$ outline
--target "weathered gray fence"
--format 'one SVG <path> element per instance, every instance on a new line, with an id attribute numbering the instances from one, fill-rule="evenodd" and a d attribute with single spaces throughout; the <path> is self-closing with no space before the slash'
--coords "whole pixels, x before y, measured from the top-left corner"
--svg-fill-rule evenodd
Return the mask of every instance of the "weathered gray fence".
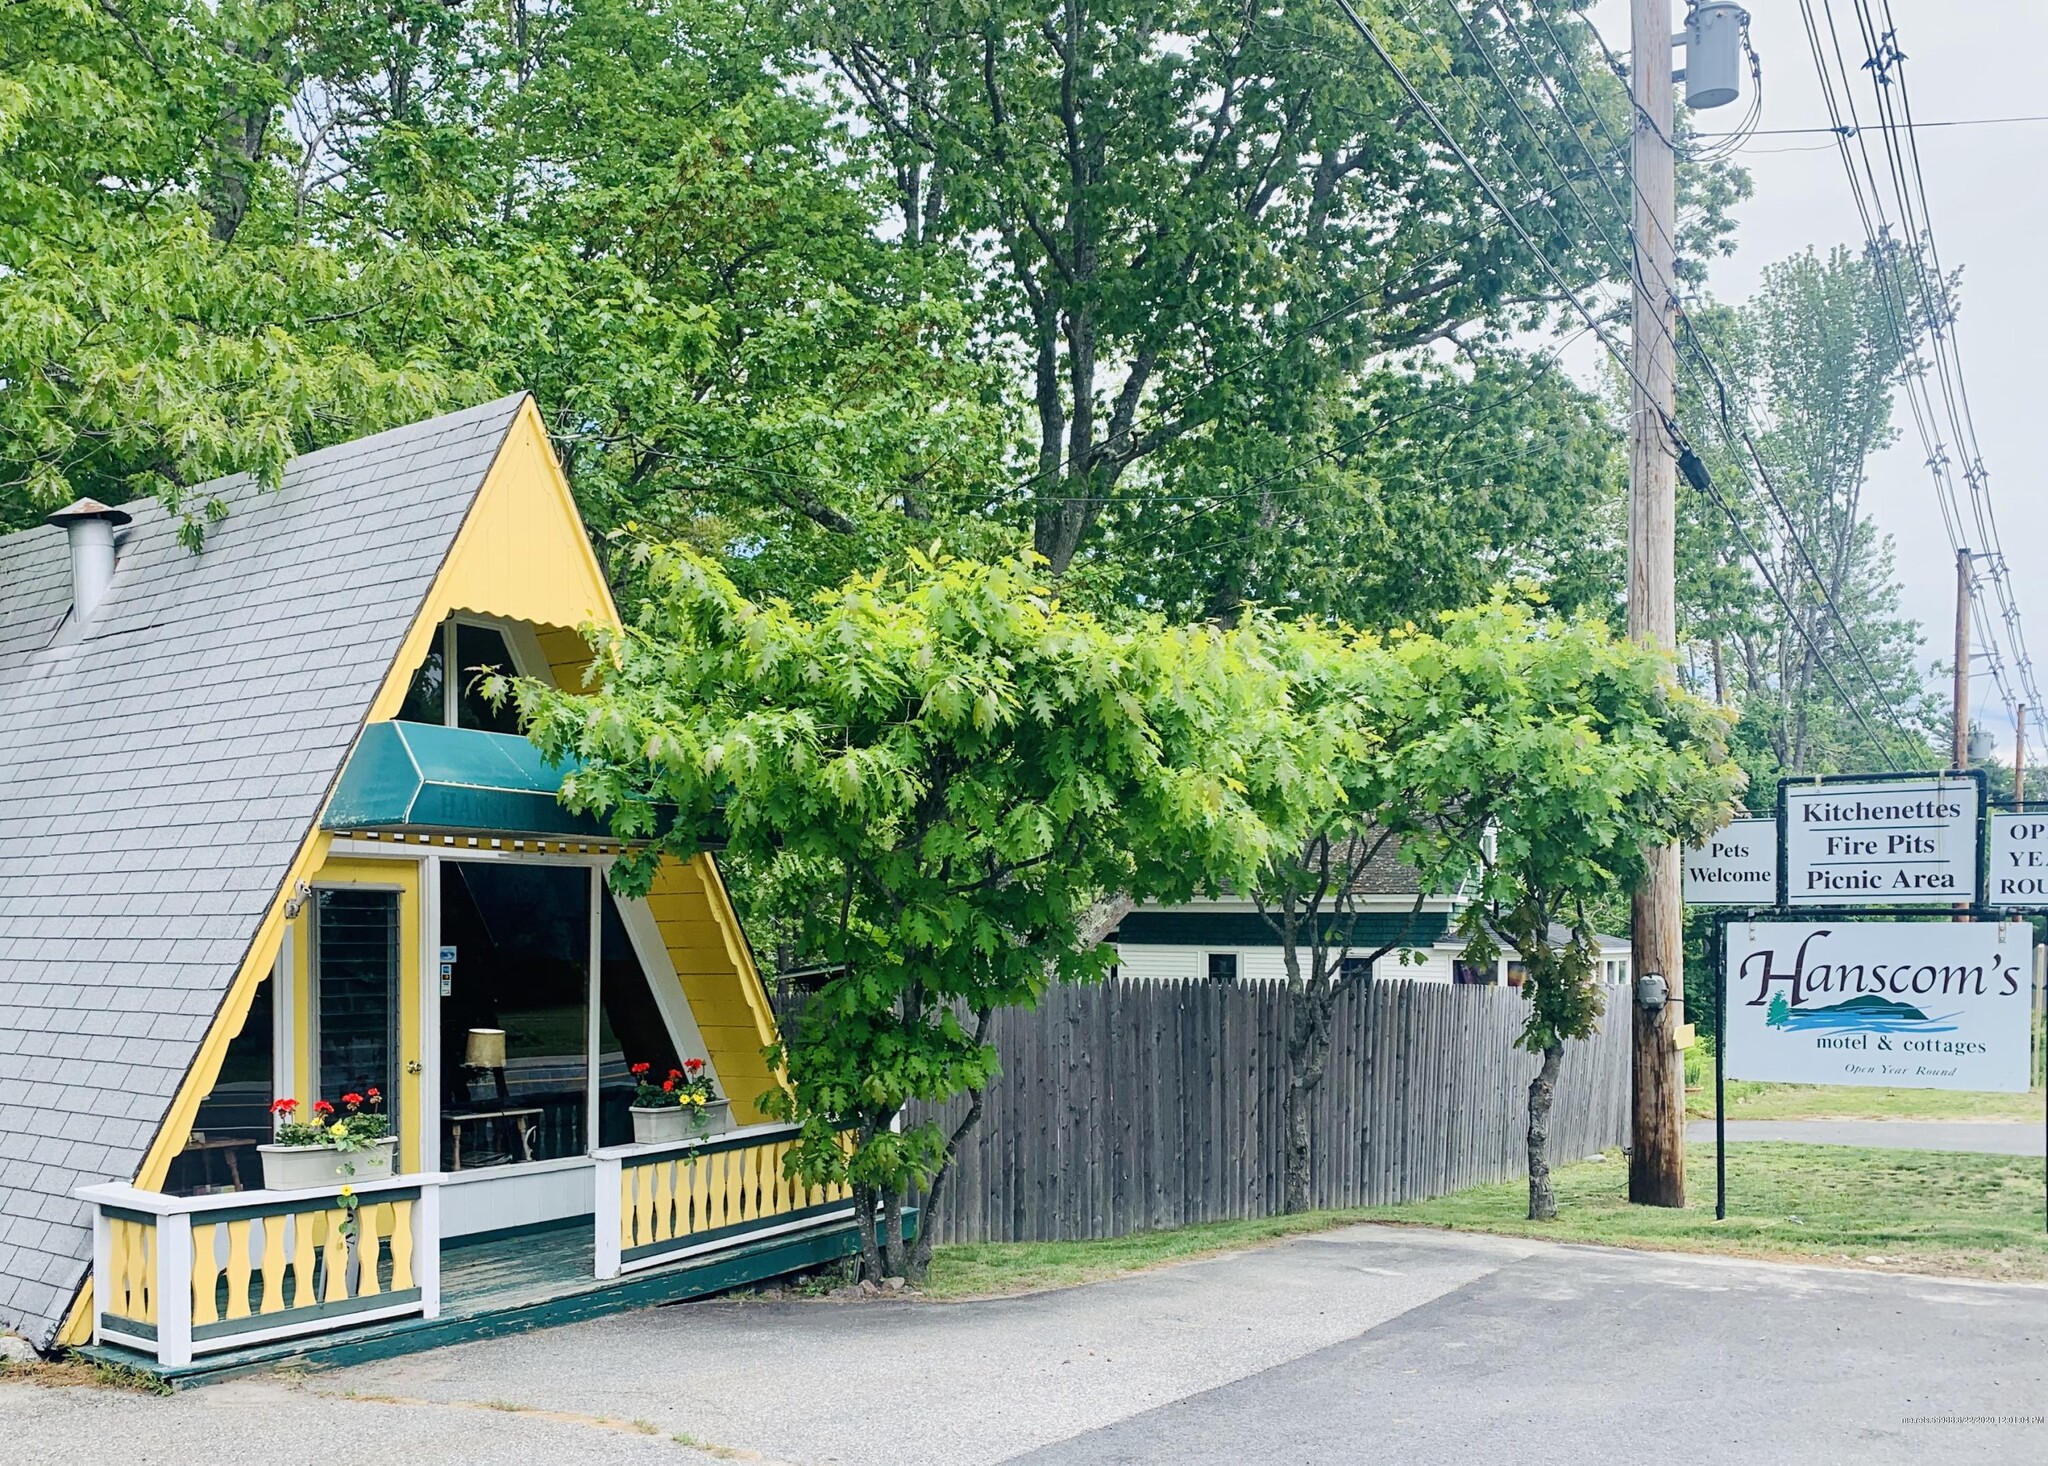
<path id="1" fill-rule="evenodd" d="M 1283 985 L 1113 981 L 1099 986 L 1056 986 L 1035 1010 L 1001 1012 L 991 1024 L 1003 1071 L 987 1093 L 983 1117 L 965 1144 L 937 1232 L 940 1242 L 1094 1239 L 1217 1219 L 1263 1216 L 1281 1210 L 1284 1155 L 1280 1120 L 1290 996 Z M 1337 1005 L 1329 1064 L 1311 1113 L 1313 1204 L 1337 1208 L 1412 1200 L 1525 1174 L 1526 1087 L 1538 1061 L 1513 1045 L 1527 1013 L 1518 991 L 1390 979 L 1348 993 Z M 1553 1158 L 1576 1159 L 1627 1139 L 1630 1084 L 1627 1010 L 1617 989 L 1603 1033 L 1566 1049 L 1551 1132 Z M 962 1099 L 930 1114 L 951 1126 L 966 1107 Z"/>

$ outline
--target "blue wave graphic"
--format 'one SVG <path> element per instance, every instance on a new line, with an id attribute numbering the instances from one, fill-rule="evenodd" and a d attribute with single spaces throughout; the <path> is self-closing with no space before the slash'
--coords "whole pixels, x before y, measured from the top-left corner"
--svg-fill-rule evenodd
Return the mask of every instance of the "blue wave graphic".
<path id="1" fill-rule="evenodd" d="M 1910 1018 L 1837 1008 L 1795 1010 L 1788 1013 L 1781 1027 L 1787 1031 L 1816 1029 L 1841 1032 L 1900 1033 L 1940 1033 L 1954 1031 L 1955 1027 L 1950 1021 L 1958 1014 L 1937 1015 L 1924 1018 Z"/>

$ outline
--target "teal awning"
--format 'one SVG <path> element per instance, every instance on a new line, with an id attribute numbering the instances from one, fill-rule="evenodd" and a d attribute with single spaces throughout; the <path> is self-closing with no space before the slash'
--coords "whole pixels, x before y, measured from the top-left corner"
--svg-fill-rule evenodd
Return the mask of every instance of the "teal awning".
<path id="1" fill-rule="evenodd" d="M 556 799 L 564 776 L 576 765 L 552 765 L 522 736 L 407 722 L 379 722 L 366 727 L 346 765 L 321 826 L 330 830 L 421 830 L 497 836 L 609 837 L 602 821 L 566 810 Z"/>

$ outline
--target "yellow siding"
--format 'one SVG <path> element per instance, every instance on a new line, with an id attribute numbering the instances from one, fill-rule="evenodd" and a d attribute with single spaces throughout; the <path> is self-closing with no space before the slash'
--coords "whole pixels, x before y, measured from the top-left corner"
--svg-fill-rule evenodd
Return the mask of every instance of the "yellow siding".
<path id="1" fill-rule="evenodd" d="M 745 946 L 725 890 L 710 857 L 702 854 L 689 863 L 665 862 L 656 876 L 647 901 L 727 1096 L 731 1099 L 735 1118 L 745 1124 L 764 1120 L 754 1101 L 778 1082 L 760 1051 L 776 1037 L 766 993 Z"/>
<path id="2" fill-rule="evenodd" d="M 592 660 L 590 648 L 577 629 L 543 626 L 535 626 L 536 636 L 556 686 L 572 692 L 587 691 L 584 679 Z"/>

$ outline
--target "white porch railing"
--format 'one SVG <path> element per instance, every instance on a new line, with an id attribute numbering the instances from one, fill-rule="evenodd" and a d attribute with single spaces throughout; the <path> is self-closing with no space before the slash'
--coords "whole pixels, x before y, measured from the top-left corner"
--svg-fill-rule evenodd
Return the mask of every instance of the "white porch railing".
<path id="1" fill-rule="evenodd" d="M 185 1198 L 114 1184 L 86 1186 L 74 1193 L 94 1206 L 94 1342 L 113 1343 L 151 1355 L 167 1368 L 187 1365 L 199 1354 L 406 1315 L 437 1317 L 440 1305 L 440 1176 L 429 1174 L 350 1183 L 355 1206 L 343 1206 L 339 1186 L 299 1191 L 248 1191 Z"/>
<path id="2" fill-rule="evenodd" d="M 793 1125 L 757 1125 L 715 1136 L 660 1144 L 611 1147 L 595 1151 L 595 1273 L 601 1279 L 854 1215 L 848 1187 L 841 1185 L 809 1187 L 787 1178 L 782 1165 L 799 1132 Z"/>

